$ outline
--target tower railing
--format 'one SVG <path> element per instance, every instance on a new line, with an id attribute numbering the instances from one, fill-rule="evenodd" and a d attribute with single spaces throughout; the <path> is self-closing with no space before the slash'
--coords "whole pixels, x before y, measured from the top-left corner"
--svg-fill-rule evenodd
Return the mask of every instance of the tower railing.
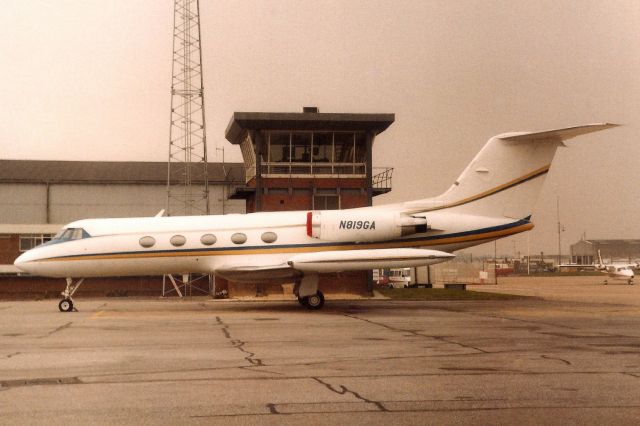
<path id="1" fill-rule="evenodd" d="M 372 180 L 372 189 L 391 190 L 392 182 L 393 168 L 385 167 L 375 167 L 371 169 L 373 173 Z"/>

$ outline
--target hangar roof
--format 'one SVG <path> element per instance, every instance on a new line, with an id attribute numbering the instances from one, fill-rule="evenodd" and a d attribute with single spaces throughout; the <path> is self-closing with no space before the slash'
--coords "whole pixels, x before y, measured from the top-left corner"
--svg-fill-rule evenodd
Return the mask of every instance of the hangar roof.
<path id="1" fill-rule="evenodd" d="M 238 144 L 242 142 L 242 135 L 245 130 L 314 130 L 337 131 L 372 131 L 376 133 L 380 133 L 387 129 L 395 120 L 395 115 L 388 113 L 367 114 L 357 113 L 327 113 L 309 112 L 295 113 L 251 112 L 234 112 L 228 125 L 225 134 L 226 139 L 233 144 Z"/>
<path id="2" fill-rule="evenodd" d="M 166 184 L 167 178 L 167 162 L 123 162 L 89 161 L 52 161 L 30 160 L 0 160 L 0 183 L 76 183 L 99 184 Z M 228 182 L 243 184 L 245 176 L 243 163 L 208 163 L 207 169 L 210 183 L 224 182 L 226 173 Z"/>
<path id="3" fill-rule="evenodd" d="M 603 245 L 610 244 L 640 244 L 640 240 L 638 239 L 590 239 L 588 240 L 582 240 L 579 242 L 584 242 L 590 244 L 599 244 Z"/>

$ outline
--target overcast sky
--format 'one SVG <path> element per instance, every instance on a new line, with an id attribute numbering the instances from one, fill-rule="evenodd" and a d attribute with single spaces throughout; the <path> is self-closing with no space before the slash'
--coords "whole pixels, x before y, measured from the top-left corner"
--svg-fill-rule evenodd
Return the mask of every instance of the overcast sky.
<path id="1" fill-rule="evenodd" d="M 563 252 L 585 232 L 588 238 L 640 238 L 640 186 L 638 181 L 640 152 L 640 1 L 540 1 L 316 0 L 312 1 L 246 0 L 200 0 L 210 161 L 221 160 L 218 148 L 225 147 L 226 160 L 241 161 L 240 152 L 224 140 L 224 131 L 233 111 L 300 111 L 302 106 L 315 105 L 323 112 L 395 112 L 397 121 L 375 141 L 374 165 L 395 167 L 392 192 L 374 201 L 384 203 L 436 195 L 444 191 L 491 136 L 508 131 L 549 129 L 602 121 L 622 123 L 623 127 L 575 139 L 557 155 L 534 213 L 536 228 L 530 235 L 530 252 L 557 253 L 556 196 L 560 197 L 560 220 L 564 225 Z M 2 102 L 0 118 L 0 159 L 110 160 L 167 161 L 168 145 L 173 1 L 164 0 L 3 0 L 0 15 L 0 85 Z M 526 235 L 498 242 L 500 253 L 526 252 Z"/>

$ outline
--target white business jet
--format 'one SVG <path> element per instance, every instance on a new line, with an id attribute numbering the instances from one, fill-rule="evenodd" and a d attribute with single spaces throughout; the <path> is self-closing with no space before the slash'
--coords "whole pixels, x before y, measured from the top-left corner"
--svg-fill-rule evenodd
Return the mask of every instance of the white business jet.
<path id="1" fill-rule="evenodd" d="M 438 197 L 387 205 L 341 210 L 276 212 L 263 212 L 240 215 L 98 219 L 81 220 L 68 224 L 51 241 L 24 253 L 14 263 L 20 269 L 34 275 L 67 278 L 67 285 L 59 305 L 61 311 L 73 311 L 72 297 L 84 278 L 106 276 L 211 274 L 240 283 L 295 283 L 294 292 L 301 304 L 311 309 L 320 309 L 324 303 L 324 296 L 318 289 L 318 273 L 424 266 L 447 261 L 454 257 L 453 252 L 532 229 L 531 212 L 557 148 L 567 139 L 616 126 L 602 123 L 548 131 L 507 133 L 491 138 L 448 190 Z"/>
<path id="2" fill-rule="evenodd" d="M 639 267 L 638 263 L 633 264 L 631 263 L 622 263 L 616 262 L 609 264 L 604 264 L 601 255 L 600 250 L 598 250 L 598 263 L 594 265 L 596 270 L 607 274 L 609 279 L 625 281 L 630 285 L 633 285 L 634 269 Z M 605 279 L 604 284 L 608 284 L 608 280 Z"/>

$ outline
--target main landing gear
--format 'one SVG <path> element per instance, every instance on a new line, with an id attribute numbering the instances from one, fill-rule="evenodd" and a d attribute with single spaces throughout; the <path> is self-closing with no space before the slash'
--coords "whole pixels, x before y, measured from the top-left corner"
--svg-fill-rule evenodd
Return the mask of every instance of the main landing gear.
<path id="1" fill-rule="evenodd" d="M 73 279 L 68 277 L 66 280 L 66 289 L 60 294 L 64 297 L 59 303 L 58 307 L 61 312 L 71 312 L 75 310 L 73 302 L 72 297 L 84 281 L 84 278 L 80 279 L 74 284 Z"/>
<path id="2" fill-rule="evenodd" d="M 324 296 L 322 292 L 318 290 L 316 293 L 310 296 L 303 296 L 305 297 L 298 296 L 298 301 L 301 305 L 306 307 L 312 310 L 317 310 L 322 308 L 324 304 Z"/>
<path id="3" fill-rule="evenodd" d="M 322 292 L 318 290 L 318 284 L 319 278 L 317 274 L 310 275 L 305 275 L 302 280 L 295 283 L 294 289 L 294 293 L 297 297 L 300 304 L 311 310 L 318 310 L 322 308 L 324 304 L 324 296 Z"/>

